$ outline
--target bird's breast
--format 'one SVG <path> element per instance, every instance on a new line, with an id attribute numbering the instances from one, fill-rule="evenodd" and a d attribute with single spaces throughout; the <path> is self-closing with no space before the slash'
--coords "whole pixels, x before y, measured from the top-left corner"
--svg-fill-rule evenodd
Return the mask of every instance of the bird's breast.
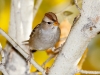
<path id="1" fill-rule="evenodd" d="M 41 42 L 49 43 L 53 42 L 55 34 L 56 33 L 53 33 L 49 31 L 45 31 L 41 32 L 41 34 L 39 36 L 39 40 L 40 38 Z"/>
<path id="2" fill-rule="evenodd" d="M 59 38 L 58 32 L 53 32 L 52 30 L 48 31 L 47 29 L 47 31 L 41 30 L 43 31 L 40 30 L 38 34 L 39 35 L 34 35 L 33 39 L 30 41 L 30 47 L 33 49 L 40 50 L 44 50 L 49 48 L 54 47 L 54 46 L 58 40 Z"/>

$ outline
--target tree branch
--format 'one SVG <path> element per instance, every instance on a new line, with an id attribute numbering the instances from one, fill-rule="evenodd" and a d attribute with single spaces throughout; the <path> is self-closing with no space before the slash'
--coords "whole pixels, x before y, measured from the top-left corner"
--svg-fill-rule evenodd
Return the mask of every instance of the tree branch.
<path id="1" fill-rule="evenodd" d="M 98 0 L 99 1 L 89 0 L 83 0 L 82 9 L 84 11 L 81 11 L 81 16 L 80 18 L 71 30 L 71 31 L 65 44 L 62 49 L 62 50 L 59 54 L 55 62 L 50 70 L 50 71 L 49 75 L 72 75 L 76 73 L 76 71 L 77 65 L 79 61 L 87 46 L 93 37 L 97 35 L 97 34 L 100 30 L 100 7 L 99 9 L 100 5 L 100 1 Z"/>
<path id="2" fill-rule="evenodd" d="M 29 55 L 16 43 L 13 39 L 9 36 L 1 29 L 0 28 L 0 33 L 10 42 L 15 49 L 16 49 L 27 59 Z M 45 75 L 45 72 L 42 67 L 40 67 L 31 57 L 30 62 L 41 72 L 42 72 L 43 75 Z"/>
<path id="3" fill-rule="evenodd" d="M 37 12 L 42 2 L 42 0 L 36 0 L 36 3 L 33 10 L 34 14 L 33 12 L 33 20 L 34 20 Z"/>
<path id="4" fill-rule="evenodd" d="M 0 61 L 0 71 L 5 75 L 9 75 L 6 69 L 5 68 L 4 63 L 5 65 L 5 61 L 4 52 L 3 52 L 1 44 L 0 45 L 0 50 L 2 58 L 2 61 Z"/>
<path id="5" fill-rule="evenodd" d="M 83 74 L 95 74 L 93 75 L 97 74 L 100 74 L 100 71 L 93 71 L 83 70 L 79 70 L 76 72 L 79 72 Z"/>
<path id="6" fill-rule="evenodd" d="M 79 11 L 81 12 L 81 10 L 78 5 L 77 2 L 77 0 L 74 0 L 76 6 Z"/>
<path id="7" fill-rule="evenodd" d="M 33 12 L 34 6 L 34 1 L 32 0 L 20 0 L 20 14 L 22 25 L 23 30 L 22 28 L 23 32 L 23 39 L 24 41 L 29 39 L 29 36 L 32 30 L 33 14 L 35 13 Z M 19 25 L 18 24 L 18 26 L 19 26 Z"/>

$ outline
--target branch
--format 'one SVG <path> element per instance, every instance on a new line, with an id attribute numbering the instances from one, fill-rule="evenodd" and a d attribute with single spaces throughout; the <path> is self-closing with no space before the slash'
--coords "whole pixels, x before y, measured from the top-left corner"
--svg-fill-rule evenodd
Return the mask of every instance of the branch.
<path id="1" fill-rule="evenodd" d="M 22 25 L 23 30 L 22 28 L 23 34 L 23 40 L 21 41 L 25 40 L 24 41 L 29 39 L 29 36 L 32 30 L 33 14 L 34 14 L 33 10 L 34 12 L 33 7 L 34 9 L 34 0 L 20 0 L 20 14 Z M 16 25 L 20 27 L 18 24 Z"/>
<path id="2" fill-rule="evenodd" d="M 81 11 L 81 16 L 79 20 L 77 22 L 72 28 L 70 33 L 65 44 L 62 49 L 62 50 L 59 54 L 55 62 L 50 70 L 49 75 L 72 75 L 76 73 L 76 71 L 77 65 L 79 61 L 87 46 L 91 40 L 92 38 L 96 36 L 99 31 L 100 33 L 100 7 L 99 9 L 100 5 L 100 1 L 98 0 L 97 1 L 91 0 L 83 0 L 82 9 L 84 11 Z"/>
<path id="3" fill-rule="evenodd" d="M 83 74 L 95 74 L 93 75 L 97 74 L 100 74 L 100 71 L 93 71 L 83 70 L 79 70 L 76 72 L 79 72 Z"/>
<path id="4" fill-rule="evenodd" d="M 11 43 L 13 47 L 17 50 L 27 59 L 29 55 L 16 43 L 13 39 L 9 36 L 1 29 L 0 28 L 0 33 Z M 31 57 L 30 62 L 41 72 L 42 72 L 43 75 L 45 75 L 45 72 L 42 67 L 40 67 Z"/>
<path id="5" fill-rule="evenodd" d="M 79 11 L 81 12 L 81 8 L 78 6 L 77 1 L 78 0 L 74 0 L 76 6 Z"/>
<path id="6" fill-rule="evenodd" d="M 29 53 L 28 46 L 23 45 L 22 42 L 23 41 L 28 40 L 29 38 L 30 32 L 31 34 L 32 26 L 33 17 L 34 11 L 33 13 L 34 9 L 33 10 L 34 6 L 34 0 L 11 0 L 11 13 L 10 22 L 9 29 L 9 33 L 8 33 L 9 35 L 13 40 L 14 41 L 19 45 L 20 45 L 20 46 L 25 52 Z M 29 68 L 25 66 L 29 66 L 27 64 L 21 55 L 19 55 L 19 53 L 14 50 L 14 48 L 12 49 L 11 43 L 10 45 L 7 41 L 7 44 L 5 50 L 7 50 L 6 52 L 7 60 L 6 60 L 7 62 L 6 67 L 8 71 L 8 72 L 10 75 L 14 75 L 15 72 L 17 75 L 19 75 L 23 73 L 25 75 L 27 75 Z M 10 67 L 8 66 L 13 66 L 15 70 L 14 72 L 13 69 Z M 19 60 L 20 62 L 20 63 L 15 61 Z M 19 66 L 20 66 L 20 68 L 16 68 Z M 11 61 L 8 60 L 10 59 Z M 17 46 L 16 44 L 15 46 Z M 26 56 L 28 56 L 27 54 Z"/>
<path id="7" fill-rule="evenodd" d="M 37 12 L 42 2 L 42 0 L 36 0 L 36 3 L 33 10 L 34 14 L 33 12 L 33 20 L 34 20 Z"/>
<path id="8" fill-rule="evenodd" d="M 34 1 L 35 0 L 12 0 L 11 7 L 11 16 L 10 20 L 11 18 L 10 23 L 9 30 L 9 34 L 14 40 L 15 41 L 21 46 L 21 47 L 26 48 L 26 47 L 22 45 L 22 41 L 28 40 L 29 38 L 29 36 L 31 32 L 32 28 L 33 15 Z"/>
<path id="9" fill-rule="evenodd" d="M 33 13 L 34 4 L 34 0 L 11 0 L 11 13 L 10 20 L 9 31 L 8 35 L 17 43 L 19 44 L 22 49 L 23 47 L 23 51 L 24 49 L 28 54 L 29 52 L 28 47 L 22 44 L 22 41 L 28 40 L 29 39 L 29 35 L 30 35 L 32 29 Z M 9 74 L 12 75 L 14 75 L 16 72 L 16 75 L 22 75 L 20 74 L 28 75 L 29 69 L 29 68 L 26 61 L 25 60 L 19 53 L 20 52 L 15 51 L 14 47 L 13 49 L 10 43 L 9 45 L 8 41 L 7 44 L 5 48 L 6 52 L 6 59 L 7 57 L 6 62 L 7 62 L 5 66 L 6 66 L 6 70 L 7 69 Z M 17 67 L 20 66 L 20 68 Z M 11 67 L 8 66 L 13 66 Z M 18 59 L 19 61 L 17 61 Z M 20 63 L 18 62 L 20 61 Z M 13 67 L 15 68 L 12 68 Z"/>
<path id="10" fill-rule="evenodd" d="M 46 63 L 48 63 L 51 59 L 55 57 L 57 55 L 51 55 L 42 65 L 42 67 L 45 67 Z"/>
<path id="11" fill-rule="evenodd" d="M 5 75 L 9 75 L 6 70 L 4 66 L 5 62 L 4 52 L 3 52 L 1 44 L 0 45 L 0 50 L 2 58 L 2 61 L 0 61 L 0 71 Z"/>

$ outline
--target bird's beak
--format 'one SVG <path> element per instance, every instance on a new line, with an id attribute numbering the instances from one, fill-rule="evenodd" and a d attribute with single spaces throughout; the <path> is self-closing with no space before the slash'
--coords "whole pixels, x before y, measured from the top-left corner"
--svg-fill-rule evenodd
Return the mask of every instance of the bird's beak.
<path id="1" fill-rule="evenodd" d="M 57 22 L 58 21 L 54 22 L 54 26 L 58 26 L 60 24 Z"/>

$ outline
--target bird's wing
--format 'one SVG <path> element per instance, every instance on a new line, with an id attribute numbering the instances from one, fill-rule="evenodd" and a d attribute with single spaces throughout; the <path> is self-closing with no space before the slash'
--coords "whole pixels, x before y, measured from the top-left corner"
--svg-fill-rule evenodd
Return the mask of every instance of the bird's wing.
<path id="1" fill-rule="evenodd" d="M 32 36 L 33 38 L 34 34 L 39 27 L 40 25 L 39 23 L 32 31 L 30 35 L 31 38 Z M 26 40 L 22 42 L 24 45 L 29 45 L 29 40 Z"/>
<path id="2" fill-rule="evenodd" d="M 39 28 L 40 24 L 38 24 L 32 31 L 30 35 L 30 37 L 33 37 L 35 32 L 37 32 L 35 31 Z"/>

